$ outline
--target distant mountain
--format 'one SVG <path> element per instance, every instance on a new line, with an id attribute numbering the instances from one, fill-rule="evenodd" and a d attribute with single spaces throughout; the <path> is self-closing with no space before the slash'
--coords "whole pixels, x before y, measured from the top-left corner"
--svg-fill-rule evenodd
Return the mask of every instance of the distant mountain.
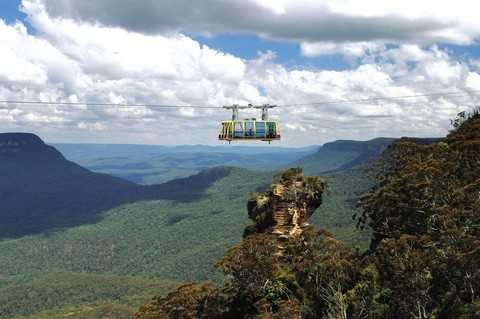
<path id="1" fill-rule="evenodd" d="M 254 147 L 229 145 L 225 146 L 190 145 L 171 146 L 147 145 L 95 144 L 54 144 L 67 158 L 93 171 L 105 173 L 126 179 L 136 183 L 148 185 L 161 183 L 178 178 L 189 176 L 205 169 L 217 166 L 227 166 L 242 167 L 251 169 L 274 170 L 288 164 L 317 151 L 318 146 L 299 148 L 290 148 L 270 146 L 262 146 Z"/>
<path id="2" fill-rule="evenodd" d="M 56 143 L 51 145 L 62 152 L 67 158 L 76 160 L 89 159 L 96 157 L 126 157 L 143 156 L 147 155 L 151 156 L 176 153 L 223 153 L 246 154 L 253 155 L 253 154 L 278 153 L 291 153 L 314 152 L 319 146 L 312 146 L 296 148 L 288 147 L 266 146 L 254 146 L 222 145 L 218 146 L 204 145 L 184 145 L 170 146 L 158 145 L 136 144 L 78 144 Z"/>
<path id="3" fill-rule="evenodd" d="M 397 139 L 393 138 L 385 138 L 381 137 L 366 141 L 339 140 L 325 144 L 319 148 L 317 152 L 306 156 L 287 166 L 296 166 L 303 167 L 306 174 L 317 175 L 329 172 L 335 172 L 359 167 L 377 160 L 386 149 Z M 438 142 L 442 138 L 420 138 L 412 137 L 408 139 L 420 144 L 430 144 Z"/>
<path id="4" fill-rule="evenodd" d="M 378 156 L 396 139 L 390 138 L 377 138 L 372 140 L 366 141 L 340 140 L 324 144 L 316 153 L 306 156 L 293 164 L 304 168 L 306 174 L 311 174 L 316 175 L 327 172 L 347 169 L 364 164 Z"/>
<path id="5" fill-rule="evenodd" d="M 11 193 L 20 192 L 26 193 L 35 192 L 46 193 L 44 192 L 58 191 L 63 192 L 67 189 L 71 191 L 81 191 L 86 188 L 89 192 L 117 191 L 136 187 L 133 183 L 104 174 L 93 173 L 72 162 L 66 160 L 61 153 L 54 148 L 45 144 L 38 136 L 26 133 L 6 133 L 0 135 L 0 191 L 3 196 Z"/>
<path id="6" fill-rule="evenodd" d="M 202 191 L 222 175 L 228 174 L 228 168 L 218 168 L 184 179 L 173 181 L 167 184 L 146 187 L 115 177 L 104 174 L 94 173 L 72 162 L 68 161 L 54 148 L 45 144 L 38 136 L 26 133 L 0 133 L 0 238 L 10 238 L 88 223 L 93 223 L 101 219 L 102 212 L 125 203 L 146 199 L 192 200 L 200 195 Z"/>

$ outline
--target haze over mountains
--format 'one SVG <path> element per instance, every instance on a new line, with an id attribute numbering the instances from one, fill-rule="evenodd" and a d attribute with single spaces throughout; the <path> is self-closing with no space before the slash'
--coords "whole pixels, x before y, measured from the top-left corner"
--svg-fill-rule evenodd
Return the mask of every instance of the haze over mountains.
<path id="1" fill-rule="evenodd" d="M 232 147 L 232 149 L 201 146 L 184 146 L 176 148 L 164 148 L 160 146 L 131 146 L 65 145 L 61 146 L 69 156 L 85 163 L 116 163 L 127 168 L 116 168 L 119 176 L 131 174 L 131 169 L 138 169 L 136 177 L 146 184 L 151 173 L 131 164 L 152 160 L 152 166 L 159 165 L 161 159 L 177 167 L 181 175 L 195 174 L 161 184 L 144 186 L 112 176 L 92 172 L 66 159 L 62 154 L 35 135 L 18 133 L 14 134 L 0 134 L 0 195 L 2 199 L 0 203 L 0 277 L 8 279 L 0 287 L 0 318 L 8 318 L 20 314 L 33 314 L 45 309 L 59 314 L 73 306 L 82 308 L 93 302 L 126 307 L 132 310 L 149 298 L 140 288 L 148 283 L 142 277 L 154 277 L 160 292 L 164 282 L 218 279 L 218 274 L 212 265 L 230 247 L 240 239 L 247 220 L 245 205 L 250 192 L 262 190 L 271 182 L 276 167 L 305 166 L 307 173 L 326 176 L 331 189 L 325 195 L 324 204 L 314 215 L 312 222 L 318 227 L 326 227 L 338 237 L 354 246 L 366 247 L 370 233 L 356 230 L 352 218 L 356 196 L 372 185 L 365 176 L 364 165 L 381 153 L 392 140 L 380 139 L 365 142 L 345 141 L 332 142 L 321 147 L 298 149 Z M 128 283 L 137 288 L 123 294 L 136 301 L 127 302 L 118 298 L 130 276 L 137 276 Z M 22 291 L 34 292 L 18 306 L 18 295 Z M 99 275 L 108 283 L 108 288 L 94 286 Z M 55 295 L 48 302 L 43 299 L 46 287 L 51 290 L 48 294 Z M 250 168 L 216 166 L 234 163 Z M 165 179 L 165 175 L 155 173 L 154 179 Z M 47 284 L 53 278 L 58 278 L 55 286 Z M 79 287 L 77 279 L 86 284 Z M 54 317 L 49 311 L 45 318 Z M 96 167 L 99 171 L 112 169 Z M 76 296 L 83 296 L 80 302 Z"/>
<path id="2" fill-rule="evenodd" d="M 87 144 L 54 144 L 67 158 L 93 171 L 111 174 L 141 184 L 156 184 L 177 178 L 189 176 L 209 167 L 218 166 L 228 166 L 241 167 L 253 169 L 272 170 L 280 168 L 317 151 L 318 146 L 314 146 L 302 148 L 286 148 L 271 146 L 248 147 L 231 145 L 227 146 L 186 145 L 171 147 L 152 145 Z"/>
<path id="3" fill-rule="evenodd" d="M 314 146 L 298 148 L 290 148 L 270 146 L 264 147 L 188 145 L 172 147 L 149 145 L 93 144 L 52 144 L 58 149 L 69 159 L 93 171 L 109 174 L 142 184 L 150 184 L 161 183 L 175 178 L 188 176 L 210 167 L 219 166 L 229 166 L 272 171 L 293 166 L 301 166 L 310 174 L 318 174 L 330 171 L 349 169 L 363 164 L 380 155 L 386 147 L 396 139 L 390 138 L 377 138 L 369 141 L 361 141 L 341 140 L 328 143 L 322 146 Z"/>

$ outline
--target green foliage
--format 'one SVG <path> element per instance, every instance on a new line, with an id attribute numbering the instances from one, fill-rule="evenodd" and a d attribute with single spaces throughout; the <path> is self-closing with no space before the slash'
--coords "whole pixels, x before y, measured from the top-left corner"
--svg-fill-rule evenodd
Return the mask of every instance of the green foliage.
<path id="1" fill-rule="evenodd" d="M 363 315 L 367 318 L 375 319 L 379 319 L 388 317 L 389 311 L 389 302 L 392 296 L 392 291 L 388 288 L 382 287 L 380 274 L 375 264 L 366 264 L 360 270 L 356 281 L 353 287 L 346 293 L 349 304 L 349 311 L 354 314 Z"/>
<path id="2" fill-rule="evenodd" d="M 245 212 L 245 201 L 250 192 L 262 188 L 271 177 L 271 173 L 261 173 L 240 169 L 234 169 L 229 176 L 218 181 L 207 190 L 203 198 L 190 202 L 181 203 L 172 201 L 143 201 L 126 205 L 106 212 L 100 222 L 90 225 L 85 225 L 48 234 L 25 237 L 15 240 L 0 241 L 0 274 L 4 276 L 26 274 L 41 270 L 63 269 L 67 271 L 80 272 L 113 273 L 119 275 L 138 275 L 155 276 L 183 281 L 212 279 L 216 277 L 212 263 L 223 255 L 226 250 L 241 238 L 243 229 L 248 221 Z M 343 177 L 337 182 L 337 176 L 333 176 L 329 179 L 330 191 L 324 197 L 324 206 L 332 209 L 327 212 L 322 206 L 313 216 L 314 224 L 335 229 L 347 229 L 349 234 L 355 232 L 354 223 L 351 219 L 352 208 L 346 203 L 342 187 L 349 186 L 347 177 Z M 353 196 L 352 192 L 348 191 L 346 196 Z M 342 233 L 338 232 L 339 238 L 343 238 Z"/>
<path id="3" fill-rule="evenodd" d="M 349 249 L 326 233 L 307 232 L 304 237 L 290 237 L 289 241 L 279 240 L 278 236 L 265 231 L 255 224 L 256 232 L 245 237 L 243 241 L 229 250 L 225 256 L 216 265 L 225 273 L 225 282 L 221 288 L 211 287 L 208 292 L 208 303 L 213 305 L 208 315 L 213 318 L 248 318 L 252 317 L 273 318 L 296 318 L 303 314 L 313 317 L 326 305 L 331 305 L 321 284 L 337 277 L 339 284 L 356 273 L 353 256 Z M 263 206 L 275 205 L 301 204 L 314 210 L 321 202 L 321 196 L 326 184 L 320 177 L 303 177 L 301 169 L 289 169 L 280 175 L 277 182 L 266 192 L 255 196 L 249 203 L 249 209 L 256 209 L 260 214 Z M 151 304 L 141 308 L 137 314 L 137 318 L 155 318 L 172 317 L 193 318 L 200 316 L 198 302 L 205 299 L 203 295 L 198 296 L 199 292 L 203 292 L 203 286 L 188 286 L 188 290 L 179 290 L 164 298 L 154 300 Z M 250 217 L 255 221 L 257 216 L 249 212 Z M 289 196 L 290 191 L 295 191 L 295 196 Z M 174 314 L 174 309 L 179 309 L 181 313 Z M 343 301 L 343 291 L 339 291 L 341 297 Z M 154 314 L 148 311 L 154 308 Z"/>
<path id="4" fill-rule="evenodd" d="M 273 278 L 280 270 L 278 263 L 278 256 L 275 255 L 277 244 L 275 236 L 267 235 L 260 235 L 256 234 L 247 237 L 241 244 L 233 247 L 227 253 L 216 265 L 229 277 L 229 284 L 239 288 L 244 291 L 248 291 L 257 292 L 262 290 L 266 281 Z"/>
<path id="5" fill-rule="evenodd" d="M 142 306 L 135 316 L 135 318 L 188 318 L 211 319 L 222 318 L 222 314 L 227 313 L 226 304 L 215 285 L 209 283 L 203 284 L 189 284 L 179 287 L 178 290 L 172 292 L 164 298 L 156 298 L 152 303 Z"/>
<path id="6" fill-rule="evenodd" d="M 312 231 L 296 242 L 291 247 L 292 265 L 298 286 L 302 287 L 304 295 L 303 299 L 306 306 L 306 316 L 314 318 L 316 315 L 331 311 L 331 307 L 343 309 L 343 305 L 332 304 L 332 300 L 343 301 L 343 295 L 347 288 L 351 286 L 358 266 L 353 254 L 344 244 L 332 237 L 329 233 L 324 231 L 316 232 Z"/>
<path id="7" fill-rule="evenodd" d="M 186 202 L 168 201 L 144 201 L 122 206 L 106 213 L 101 222 L 68 229 L 49 234 L 29 236 L 14 240 L 0 241 L 0 278 L 20 278 L 34 273 L 63 271 L 121 276 L 141 276 L 175 280 L 182 282 L 193 280 L 219 280 L 220 275 L 213 265 L 215 260 L 219 259 L 225 251 L 242 237 L 242 231 L 247 221 L 245 214 L 245 202 L 249 192 L 259 189 L 269 177 L 270 173 L 259 173 L 241 169 L 233 169 L 228 176 L 217 181 L 207 190 L 202 198 Z M 36 300 L 34 295 L 27 294 L 31 289 L 44 287 L 44 281 L 32 281 L 32 286 L 18 286 L 18 290 L 5 290 L 1 296 L 16 298 L 20 293 L 25 303 L 35 304 L 39 307 L 25 307 L 27 314 L 38 310 L 56 307 L 56 302 L 61 305 L 62 295 L 48 292 L 52 301 Z M 60 276 L 58 280 L 68 284 L 69 276 Z M 88 300 L 92 302 L 102 301 L 101 295 Z M 71 306 L 82 301 L 72 300 Z M 159 293 L 150 292 L 150 297 Z"/>
<path id="8" fill-rule="evenodd" d="M 429 145 L 419 145 L 407 139 L 399 141 L 392 147 L 386 173 L 379 176 L 380 182 L 375 188 L 363 197 L 362 204 L 365 210 L 361 222 L 370 224 L 373 230 L 372 254 L 369 260 L 380 270 L 383 286 L 397 292 L 389 304 L 390 312 L 405 316 L 415 316 L 421 318 L 435 318 L 460 317 L 464 310 L 469 312 L 476 299 L 476 293 L 480 288 L 480 272 L 477 266 L 480 260 L 480 252 L 478 248 L 480 241 L 480 199 L 478 195 L 480 191 L 480 165 L 480 115 L 476 113 L 464 115 L 456 123 L 456 128 L 443 142 Z"/>
<path id="9" fill-rule="evenodd" d="M 368 174 L 369 166 L 363 166 L 355 168 L 329 173 L 322 175 L 329 185 L 323 196 L 323 203 L 315 212 L 312 216 L 310 222 L 318 228 L 328 229 L 336 238 L 346 243 L 349 247 L 358 248 L 363 251 L 367 249 L 372 232 L 368 229 L 360 229 L 355 227 L 356 223 L 352 216 L 360 214 L 362 210 L 357 207 L 358 198 L 361 194 L 367 191 L 374 185 L 373 181 Z"/>
<path id="10" fill-rule="evenodd" d="M 31 316 L 23 316 L 15 317 L 15 319 L 66 319 L 64 318 L 73 319 L 131 319 L 135 313 L 135 309 L 129 306 L 122 305 L 108 302 L 98 302 L 98 303 L 82 305 L 68 306 L 52 310 L 38 312 Z"/>
<path id="11" fill-rule="evenodd" d="M 207 190 L 203 198 L 189 202 L 163 201 L 143 201 L 123 206 L 108 212 L 99 223 L 81 226 L 46 235 L 38 235 L 14 240 L 0 241 L 0 275 L 7 276 L 26 274 L 37 271 L 48 271 L 58 269 L 75 272 L 106 273 L 121 275 L 153 276 L 180 281 L 203 280 L 219 278 L 213 266 L 214 261 L 220 258 L 228 248 L 240 239 L 246 223 L 245 204 L 248 193 L 260 187 L 271 173 L 258 173 L 242 169 L 233 169 L 228 176 L 218 181 Z"/>
<path id="12" fill-rule="evenodd" d="M 107 303 L 115 308 L 132 310 L 148 300 L 152 294 L 163 294 L 177 285 L 173 282 L 136 277 L 123 277 L 104 275 L 98 275 L 82 273 L 56 272 L 40 272 L 27 275 L 8 278 L 0 282 L 0 318 L 11 318 L 17 315 L 26 315 L 48 309 L 59 308 L 54 313 L 64 312 L 68 308 L 70 313 L 73 304 L 77 306 L 75 312 L 82 313 L 86 312 L 90 314 L 95 311 L 104 311 Z M 47 314 L 54 315 L 49 312 L 43 317 L 50 318 Z M 41 318 L 41 314 L 34 318 Z M 98 304 L 92 306 L 94 302 Z"/>

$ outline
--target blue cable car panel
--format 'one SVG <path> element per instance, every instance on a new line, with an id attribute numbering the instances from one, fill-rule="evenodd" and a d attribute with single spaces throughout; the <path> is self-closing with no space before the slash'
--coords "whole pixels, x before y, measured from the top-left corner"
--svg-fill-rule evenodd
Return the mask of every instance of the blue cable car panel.
<path id="1" fill-rule="evenodd" d="M 237 138 L 242 138 L 244 137 L 243 124 L 242 122 L 234 122 L 234 129 L 235 127 L 234 133 L 234 137 Z"/>
<path id="2" fill-rule="evenodd" d="M 234 106 L 224 108 L 232 109 L 233 112 L 232 121 L 222 121 L 219 134 L 219 140 L 225 140 L 230 142 L 236 140 L 258 140 L 267 141 L 278 140 L 280 139 L 279 124 L 277 121 L 272 121 L 268 120 L 267 109 L 276 106 L 264 105 L 259 107 L 255 107 L 251 105 L 245 107 L 241 107 L 237 105 L 232 105 Z M 238 118 L 238 108 L 262 108 L 262 120 L 256 120 L 256 118 L 240 120 Z"/>

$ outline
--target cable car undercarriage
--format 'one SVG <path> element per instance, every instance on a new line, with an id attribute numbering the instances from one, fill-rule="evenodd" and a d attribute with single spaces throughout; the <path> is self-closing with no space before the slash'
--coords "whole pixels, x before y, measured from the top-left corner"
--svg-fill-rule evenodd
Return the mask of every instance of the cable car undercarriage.
<path id="1" fill-rule="evenodd" d="M 235 104 L 231 106 L 224 106 L 223 108 L 232 110 L 232 121 L 222 121 L 219 134 L 219 140 L 224 140 L 229 142 L 237 140 L 258 140 L 270 142 L 273 140 L 280 140 L 280 133 L 278 121 L 270 121 L 268 117 L 268 109 L 276 107 L 275 105 L 269 105 L 267 104 L 259 106 L 254 106 L 250 104 L 247 106 L 240 106 Z M 260 121 L 255 118 L 238 120 L 239 109 L 246 109 L 248 108 L 262 109 L 262 116 Z"/>

